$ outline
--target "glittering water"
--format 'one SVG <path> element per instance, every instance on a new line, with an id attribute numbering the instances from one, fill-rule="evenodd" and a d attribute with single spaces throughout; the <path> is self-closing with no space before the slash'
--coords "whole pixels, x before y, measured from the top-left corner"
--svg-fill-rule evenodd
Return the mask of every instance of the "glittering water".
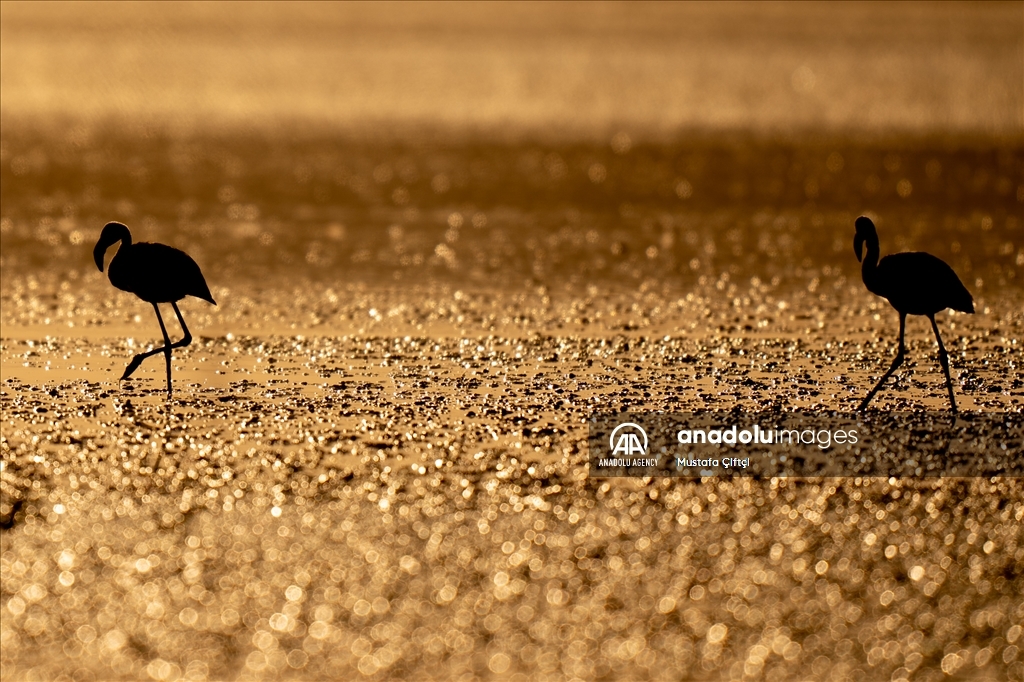
<path id="1" fill-rule="evenodd" d="M 1019 672 L 1023 495 L 1018 480 L 588 480 L 585 424 L 592 410 L 777 409 L 852 409 L 895 352 L 896 315 L 860 283 L 851 246 L 852 219 L 867 207 L 877 215 L 884 250 L 926 248 L 951 262 L 977 297 L 979 315 L 941 315 L 962 410 L 1020 410 L 1024 397 L 1016 357 L 1021 337 L 1020 150 L 983 145 L 952 150 L 836 141 L 816 145 L 704 139 L 669 145 L 366 145 L 335 139 L 273 143 L 263 138 L 154 139 L 76 130 L 65 136 L 6 135 L 3 142 L 3 500 L 3 666 L 15 678 L 129 679 L 436 678 L 847 679 L 851 677 L 1001 679 Z M 148 306 L 113 290 L 91 262 L 91 245 L 110 217 L 128 221 L 138 238 L 175 243 L 200 261 L 220 305 L 183 304 L 196 342 L 175 354 L 176 398 L 165 403 L 161 362 L 151 362 L 121 386 L 115 381 L 131 355 L 158 338 Z M 944 389 L 927 326 L 911 321 L 911 363 L 877 399 L 880 407 L 945 409 Z"/>
<path id="2" fill-rule="evenodd" d="M 171 242 L 195 256 L 216 288 L 232 282 L 294 277 L 400 283 L 440 281 L 465 286 L 504 284 L 634 286 L 649 280 L 662 287 L 690 287 L 696 281 L 727 274 L 744 285 L 755 276 L 765 282 L 816 281 L 825 291 L 838 282 L 859 285 L 859 265 L 852 254 L 852 220 L 866 211 L 877 218 L 883 253 L 925 249 L 950 262 L 977 297 L 992 289 L 1020 288 L 1024 150 L 1020 145 L 963 141 L 950 147 L 927 141 L 856 143 L 838 138 L 802 145 L 734 136 L 690 136 L 671 143 L 633 143 L 626 134 L 601 144 L 544 144 L 476 142 L 364 143 L 324 134 L 288 142 L 261 135 L 187 137 L 126 135 L 82 125 L 51 138 L 45 131 L 10 130 L 3 138 L 4 262 L 8 275 L 45 265 L 42 270 L 88 270 L 97 225 L 114 218 L 129 223 L 137 240 Z"/>

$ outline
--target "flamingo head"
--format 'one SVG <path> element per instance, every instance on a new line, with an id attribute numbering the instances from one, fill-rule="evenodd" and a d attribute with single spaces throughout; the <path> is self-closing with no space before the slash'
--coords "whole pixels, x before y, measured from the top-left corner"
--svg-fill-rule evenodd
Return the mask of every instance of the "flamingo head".
<path id="1" fill-rule="evenodd" d="M 864 242 L 873 240 L 877 243 L 877 234 L 873 223 L 868 217 L 862 216 L 856 220 L 855 224 L 856 232 L 854 242 L 854 251 L 859 262 L 862 260 Z"/>
<path id="2" fill-rule="evenodd" d="M 125 245 L 131 245 L 131 235 L 128 227 L 121 223 L 115 222 L 110 222 L 104 226 L 99 239 L 94 248 L 94 259 L 98 268 L 102 272 L 104 269 L 104 256 L 107 249 L 115 243 L 121 242 Z"/>

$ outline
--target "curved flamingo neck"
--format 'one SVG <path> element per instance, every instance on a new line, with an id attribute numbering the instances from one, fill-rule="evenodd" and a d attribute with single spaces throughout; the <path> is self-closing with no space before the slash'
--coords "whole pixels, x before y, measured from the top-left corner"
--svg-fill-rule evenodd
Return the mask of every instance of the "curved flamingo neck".
<path id="1" fill-rule="evenodd" d="M 119 256 L 127 254 L 132 245 L 131 235 L 130 233 L 125 235 L 115 243 L 117 243 L 117 247 L 112 258 L 111 257 L 110 265 L 112 268 L 115 260 L 119 260 Z"/>
<path id="2" fill-rule="evenodd" d="M 111 230 L 110 243 L 121 242 L 121 246 L 128 247 L 132 246 L 132 237 L 129 229 L 124 225 L 117 223 L 110 224 Z"/>
<path id="3" fill-rule="evenodd" d="M 103 267 L 104 255 L 108 248 L 114 244 L 120 242 L 117 254 L 122 252 L 121 247 L 130 247 L 132 243 L 131 234 L 127 227 L 120 223 L 113 222 L 105 225 L 99 239 L 93 251 L 94 259 L 99 270 L 103 272 Z"/>

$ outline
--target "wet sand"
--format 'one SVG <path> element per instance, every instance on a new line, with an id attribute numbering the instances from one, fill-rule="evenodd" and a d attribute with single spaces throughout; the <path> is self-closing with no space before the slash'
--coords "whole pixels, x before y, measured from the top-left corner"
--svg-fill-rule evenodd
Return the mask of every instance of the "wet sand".
<path id="1" fill-rule="evenodd" d="M 2 651 L 4 679 L 636 679 L 1013 679 L 1023 674 L 1024 494 L 1020 479 L 589 479 L 586 423 L 593 411 L 852 410 L 896 353 L 897 315 L 863 288 L 851 246 L 854 217 L 869 209 L 877 215 L 883 251 L 927 249 L 951 263 L 975 295 L 977 315 L 939 315 L 962 411 L 1022 412 L 1020 348 L 1024 336 L 1021 148 L 988 142 L 898 144 L 823 138 L 813 145 L 725 135 L 656 145 L 615 138 L 610 144 L 378 144 L 333 138 L 268 142 L 264 137 L 173 140 L 74 128 L 66 134 L 3 137 L 2 364 Z M 150 359 L 128 383 L 116 381 L 131 358 L 160 334 L 148 305 L 113 289 L 91 263 L 91 250 L 103 222 L 126 220 L 139 240 L 164 241 L 189 251 L 201 264 L 219 306 L 190 299 L 181 306 L 196 341 L 174 354 L 175 396 L 166 401 L 162 361 Z M 944 410 L 948 403 L 928 323 L 910 318 L 908 362 L 872 405 L 885 410 Z"/>

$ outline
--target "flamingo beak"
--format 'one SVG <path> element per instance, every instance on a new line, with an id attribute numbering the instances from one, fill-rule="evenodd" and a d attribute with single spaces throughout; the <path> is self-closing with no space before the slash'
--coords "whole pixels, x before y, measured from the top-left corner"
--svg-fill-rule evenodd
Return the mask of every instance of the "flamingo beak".
<path id="1" fill-rule="evenodd" d="M 859 263 L 862 259 L 862 253 L 863 249 L 864 237 L 858 233 L 855 237 L 854 242 L 854 251 Z"/>
<path id="2" fill-rule="evenodd" d="M 94 249 L 94 260 L 100 272 L 104 272 L 104 256 L 108 245 L 101 240 L 96 245 Z"/>

